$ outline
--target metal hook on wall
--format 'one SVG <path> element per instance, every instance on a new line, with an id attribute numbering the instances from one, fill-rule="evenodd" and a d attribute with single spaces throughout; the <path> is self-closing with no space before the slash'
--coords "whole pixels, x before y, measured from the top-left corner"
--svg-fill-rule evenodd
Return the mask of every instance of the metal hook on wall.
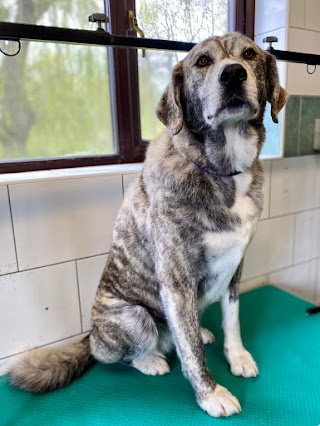
<path id="1" fill-rule="evenodd" d="M 318 65 L 314 65 L 313 64 L 314 68 L 312 72 L 310 72 L 309 67 L 312 65 L 308 64 L 307 65 L 307 70 L 308 74 L 312 75 L 313 74 L 315 73 L 317 66 Z"/>
<path id="2" fill-rule="evenodd" d="M 21 43 L 19 39 L 13 39 L 8 38 L 4 39 L 0 39 L 0 52 L 4 54 L 6 56 L 12 57 L 18 55 L 21 49 Z"/>

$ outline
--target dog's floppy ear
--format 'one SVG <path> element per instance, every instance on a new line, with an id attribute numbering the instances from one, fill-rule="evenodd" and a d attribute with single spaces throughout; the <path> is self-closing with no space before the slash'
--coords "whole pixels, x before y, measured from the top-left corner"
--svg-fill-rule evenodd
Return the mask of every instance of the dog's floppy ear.
<path id="1" fill-rule="evenodd" d="M 174 68 L 171 81 L 167 87 L 161 98 L 156 111 L 158 119 L 168 128 L 171 135 L 173 136 L 179 133 L 183 125 L 183 113 L 180 98 L 182 88 L 183 84 L 183 65 L 180 61 Z"/>
<path id="2" fill-rule="evenodd" d="M 274 122 L 278 124 L 278 114 L 285 104 L 288 98 L 289 94 L 285 89 L 280 86 L 278 72 L 277 68 L 276 61 L 273 55 L 266 53 L 266 59 L 267 81 L 267 99 L 271 105 L 271 115 Z"/>

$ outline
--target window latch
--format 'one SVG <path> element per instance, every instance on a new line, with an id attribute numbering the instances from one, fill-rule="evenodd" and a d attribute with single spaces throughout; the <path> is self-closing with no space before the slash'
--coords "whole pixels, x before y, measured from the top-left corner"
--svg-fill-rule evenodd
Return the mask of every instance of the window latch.
<path id="1" fill-rule="evenodd" d="M 96 22 L 98 25 L 97 31 L 104 31 L 105 33 L 105 29 L 102 28 L 102 23 L 103 23 L 107 24 L 109 21 L 109 19 L 107 15 L 103 13 L 94 13 L 88 17 L 88 21 L 91 22 Z"/>
<path id="2" fill-rule="evenodd" d="M 145 38 L 145 35 L 143 30 L 139 27 L 137 19 L 135 15 L 134 14 L 133 10 L 129 10 L 128 12 L 129 22 L 129 30 L 134 30 L 139 34 L 141 38 Z M 141 49 L 142 51 L 142 56 L 144 59 L 146 55 L 146 51 L 145 49 Z"/>

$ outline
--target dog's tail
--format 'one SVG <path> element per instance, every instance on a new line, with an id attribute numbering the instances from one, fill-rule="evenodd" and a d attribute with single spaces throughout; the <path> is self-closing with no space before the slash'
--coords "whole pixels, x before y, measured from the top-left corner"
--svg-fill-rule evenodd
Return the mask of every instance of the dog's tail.
<path id="1" fill-rule="evenodd" d="M 90 352 L 89 339 L 87 335 L 84 339 L 65 348 L 55 350 L 39 349 L 22 356 L 13 366 L 9 372 L 10 376 L 11 384 L 16 387 L 25 390 L 37 393 L 50 391 L 69 384 L 77 377 L 87 371 L 90 367 L 94 365 L 95 361 Z"/>

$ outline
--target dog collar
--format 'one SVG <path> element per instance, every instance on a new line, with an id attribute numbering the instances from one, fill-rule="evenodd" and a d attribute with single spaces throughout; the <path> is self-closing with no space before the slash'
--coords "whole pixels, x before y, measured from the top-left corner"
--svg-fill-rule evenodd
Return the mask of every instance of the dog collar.
<path id="1" fill-rule="evenodd" d="M 192 164 L 201 171 L 206 174 L 216 178 L 227 178 L 235 176 L 241 173 L 243 173 L 238 171 L 237 171 L 230 174 L 221 174 L 213 172 L 212 172 L 206 168 L 201 166 L 198 164 L 192 161 L 191 162 Z"/>

